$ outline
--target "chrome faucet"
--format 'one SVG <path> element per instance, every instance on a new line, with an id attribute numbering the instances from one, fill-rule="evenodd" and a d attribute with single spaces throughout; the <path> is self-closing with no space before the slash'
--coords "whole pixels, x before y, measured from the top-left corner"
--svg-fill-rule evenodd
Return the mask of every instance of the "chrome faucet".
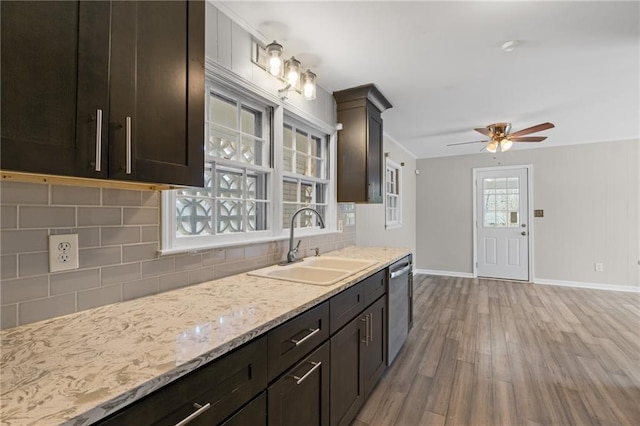
<path id="1" fill-rule="evenodd" d="M 289 246 L 289 250 L 287 256 L 287 261 L 285 264 L 293 263 L 297 261 L 296 257 L 300 246 L 301 241 L 300 239 L 294 249 L 293 243 L 294 239 L 294 226 L 295 220 L 298 214 L 304 211 L 310 211 L 314 213 L 318 216 L 320 224 L 320 228 L 323 229 L 325 228 L 324 220 L 320 213 L 314 209 L 309 207 L 304 207 L 297 210 L 293 215 L 291 221 L 290 233 Z"/>

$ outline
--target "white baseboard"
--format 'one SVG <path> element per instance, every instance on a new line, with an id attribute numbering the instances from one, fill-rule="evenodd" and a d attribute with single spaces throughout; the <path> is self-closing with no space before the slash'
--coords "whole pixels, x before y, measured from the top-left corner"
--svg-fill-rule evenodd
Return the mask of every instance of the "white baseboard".
<path id="1" fill-rule="evenodd" d="M 636 287 L 599 283 L 575 282 L 571 281 L 555 280 L 539 278 L 534 278 L 533 281 L 534 284 L 559 286 L 600 290 L 640 293 L 640 287 Z M 419 274 L 445 276 L 451 277 L 474 278 L 472 273 L 423 269 L 414 269 L 414 274 Z"/>
<path id="2" fill-rule="evenodd" d="M 443 276 L 457 277 L 470 278 L 474 278 L 474 274 L 470 273 L 459 272 L 449 271 L 433 270 L 427 269 L 414 269 L 414 274 L 436 275 Z"/>
<path id="3" fill-rule="evenodd" d="M 616 291 L 640 293 L 640 287 L 625 286 L 609 284 L 599 283 L 593 283 L 579 282 L 556 280 L 545 279 L 539 278 L 534 278 L 534 284 L 549 285 L 569 287 L 582 288 L 600 290 Z"/>

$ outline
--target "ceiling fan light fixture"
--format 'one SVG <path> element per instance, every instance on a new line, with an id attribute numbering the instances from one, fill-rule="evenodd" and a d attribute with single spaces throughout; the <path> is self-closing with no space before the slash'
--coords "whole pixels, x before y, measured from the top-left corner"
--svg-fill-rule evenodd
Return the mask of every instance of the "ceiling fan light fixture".
<path id="1" fill-rule="evenodd" d="M 492 140 L 486 147 L 487 151 L 493 153 L 494 153 L 497 151 L 498 147 L 498 142 L 494 140 Z"/>
<path id="2" fill-rule="evenodd" d="M 510 140 L 505 138 L 500 141 L 500 148 L 502 152 L 508 151 L 512 146 L 513 144 L 514 143 Z"/>

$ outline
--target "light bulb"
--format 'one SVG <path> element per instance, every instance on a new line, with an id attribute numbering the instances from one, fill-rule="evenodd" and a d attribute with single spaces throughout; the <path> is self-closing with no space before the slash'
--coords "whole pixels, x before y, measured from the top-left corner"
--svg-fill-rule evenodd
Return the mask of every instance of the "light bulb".
<path id="1" fill-rule="evenodd" d="M 498 147 L 498 143 L 496 141 L 492 140 L 487 146 L 486 148 L 488 152 L 494 153 L 496 152 Z"/>
<path id="2" fill-rule="evenodd" d="M 513 143 L 511 140 L 505 138 L 501 140 L 500 144 L 501 150 L 502 152 L 507 151 L 512 147 Z"/>
<path id="3" fill-rule="evenodd" d="M 303 76 L 303 97 L 307 100 L 312 100 L 316 98 L 316 74 L 308 70 Z"/>
<path id="4" fill-rule="evenodd" d="M 265 49 L 268 57 L 268 61 L 267 66 L 269 73 L 274 76 L 277 76 L 281 74 L 282 65 L 283 61 L 282 57 L 283 51 L 283 46 L 274 41 L 267 45 Z"/>
<path id="5" fill-rule="evenodd" d="M 276 76 L 280 75 L 281 71 L 282 63 L 282 61 L 280 57 L 270 57 L 269 60 L 268 69 L 271 75 Z"/>
<path id="6" fill-rule="evenodd" d="M 285 73 L 288 84 L 294 87 L 298 84 L 300 77 L 300 72 L 301 64 L 295 57 L 291 57 L 285 64 Z"/>

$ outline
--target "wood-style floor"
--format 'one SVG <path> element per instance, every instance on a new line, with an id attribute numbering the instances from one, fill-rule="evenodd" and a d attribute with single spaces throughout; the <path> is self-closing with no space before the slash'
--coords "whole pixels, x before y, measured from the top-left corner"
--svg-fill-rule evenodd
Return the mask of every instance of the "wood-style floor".
<path id="1" fill-rule="evenodd" d="M 640 294 L 556 287 L 514 282 L 416 275 L 415 279 L 414 326 L 403 349 L 376 388 L 354 422 L 355 426 L 408 425 L 640 425 Z"/>

